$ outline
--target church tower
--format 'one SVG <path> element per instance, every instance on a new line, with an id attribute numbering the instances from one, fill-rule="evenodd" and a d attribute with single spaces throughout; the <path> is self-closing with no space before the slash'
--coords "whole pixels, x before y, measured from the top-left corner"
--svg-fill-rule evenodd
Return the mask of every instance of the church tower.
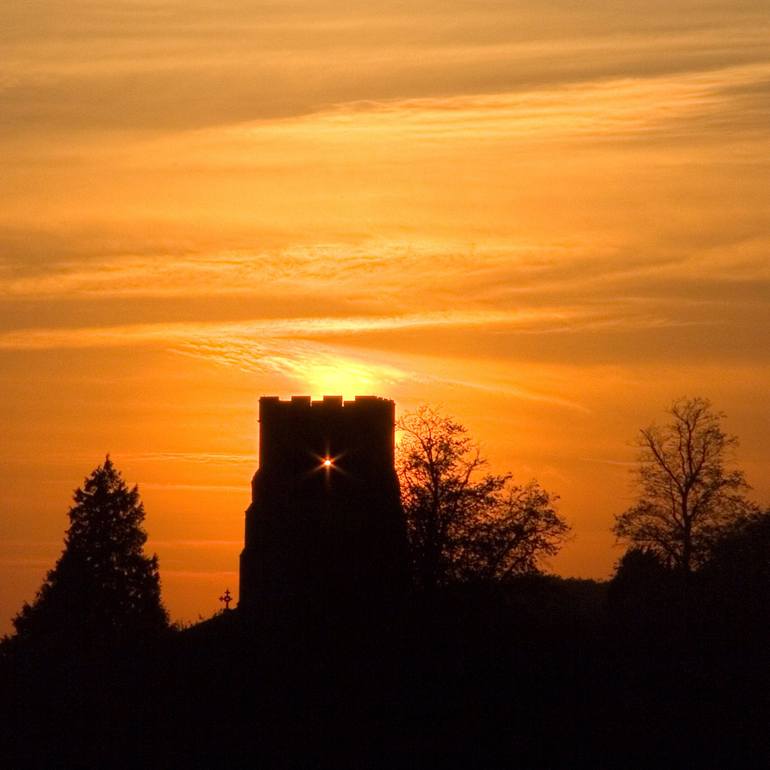
<path id="1" fill-rule="evenodd" d="M 240 561 L 240 608 L 249 612 L 278 603 L 287 606 L 323 606 L 388 600 L 403 590 L 408 579 L 406 535 L 394 462 L 395 403 L 375 396 L 359 396 L 348 402 L 337 396 L 324 396 L 322 401 L 312 401 L 309 396 L 294 396 L 288 402 L 272 396 L 260 398 L 259 468 L 252 481 L 252 502 L 246 513 L 245 544 Z"/>

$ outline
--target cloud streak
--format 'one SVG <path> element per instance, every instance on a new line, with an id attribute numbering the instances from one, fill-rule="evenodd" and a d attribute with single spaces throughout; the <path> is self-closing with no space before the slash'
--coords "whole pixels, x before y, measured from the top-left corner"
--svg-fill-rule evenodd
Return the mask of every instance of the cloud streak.
<path id="1" fill-rule="evenodd" d="M 730 14 L 718 13 L 710 3 L 680 2 L 675 5 L 646 0 L 611 16 L 600 1 L 548 4 L 448 1 L 378 4 L 377 14 L 363 3 L 320 2 L 274 5 L 261 3 L 189 4 L 132 2 L 130 14 L 118 2 L 81 6 L 41 0 L 32 14 L 22 3 L 4 9 L 5 89 L 0 89 L 1 129 L 13 131 L 25 122 L 30 130 L 171 130 L 317 112 L 325 105 L 362 99 L 393 99 L 516 90 L 536 84 L 563 84 L 601 79 L 645 77 L 766 60 L 767 19 L 752 2 L 732 2 Z"/>

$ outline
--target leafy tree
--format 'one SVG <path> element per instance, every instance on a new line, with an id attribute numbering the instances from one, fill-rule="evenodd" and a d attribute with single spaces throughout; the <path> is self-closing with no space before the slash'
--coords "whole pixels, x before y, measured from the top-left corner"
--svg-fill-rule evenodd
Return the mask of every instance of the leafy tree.
<path id="1" fill-rule="evenodd" d="M 678 612 L 678 597 L 676 573 L 663 562 L 656 551 L 642 547 L 630 547 L 617 563 L 615 573 L 608 586 L 608 608 L 612 619 L 618 623 L 622 632 L 631 635 L 628 642 L 643 641 L 648 642 L 650 638 L 660 634 L 663 629 L 670 628 L 675 622 Z M 664 634 L 660 639 L 666 644 L 668 637 Z"/>
<path id="2" fill-rule="evenodd" d="M 617 516 L 613 529 L 618 538 L 653 551 L 669 565 L 688 575 L 707 558 L 710 547 L 724 526 L 752 511 L 753 507 L 743 495 L 749 489 L 742 472 L 729 466 L 731 452 L 737 445 L 737 438 L 726 434 L 721 427 L 722 413 L 714 412 L 708 400 L 701 398 L 675 400 L 668 412 L 672 420 L 662 426 L 652 425 L 640 431 L 639 444 L 640 449 L 638 473 L 639 498 L 631 508 Z"/>
<path id="3" fill-rule="evenodd" d="M 735 588 L 737 593 L 749 586 L 761 585 L 770 590 L 770 509 L 761 512 L 757 511 L 736 521 L 733 525 L 724 529 L 712 548 L 706 570 L 721 576 L 723 580 L 728 581 L 741 588 Z"/>
<path id="4" fill-rule="evenodd" d="M 714 625 L 723 632 L 730 626 L 744 644 L 766 644 L 770 635 L 770 606 L 767 599 L 770 594 L 770 509 L 742 518 L 723 530 L 711 549 L 709 559 L 699 572 L 704 605 L 714 619 Z"/>
<path id="5" fill-rule="evenodd" d="M 108 456 L 103 465 L 97 467 L 74 494 L 74 504 L 69 511 L 70 525 L 65 536 L 64 549 L 54 568 L 48 572 L 46 579 L 32 604 L 26 603 L 13 621 L 19 641 L 48 639 L 114 642 L 159 631 L 167 626 L 168 616 L 161 602 L 157 555 L 147 556 L 142 552 L 147 536 L 142 526 L 145 513 L 136 485 L 130 490 Z"/>
<path id="6" fill-rule="evenodd" d="M 523 486 L 514 484 L 511 475 L 484 473 L 487 462 L 463 425 L 429 406 L 422 406 L 415 412 L 404 415 L 396 424 L 402 434 L 396 460 L 413 561 L 418 582 L 427 590 L 455 581 L 483 579 L 500 580 L 512 575 L 536 571 L 542 558 L 556 553 L 570 528 L 553 507 L 555 500 L 535 480 Z"/>

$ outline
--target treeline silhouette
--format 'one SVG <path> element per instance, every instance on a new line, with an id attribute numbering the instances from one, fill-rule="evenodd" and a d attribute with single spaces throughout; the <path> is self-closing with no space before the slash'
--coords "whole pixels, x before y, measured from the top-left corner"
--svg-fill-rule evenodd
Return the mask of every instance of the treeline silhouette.
<path id="1" fill-rule="evenodd" d="M 745 502 L 745 481 L 728 467 L 730 442 L 708 402 L 694 399 L 673 404 L 670 423 L 642 435 L 639 498 L 618 520 L 629 545 L 610 582 L 558 578 L 544 574 L 538 560 L 552 552 L 567 531 L 547 494 L 500 495 L 510 479 L 485 475 L 459 489 L 453 472 L 479 456 L 436 411 L 421 412 L 446 450 L 446 428 L 460 442 L 447 467 L 446 510 L 428 504 L 416 486 L 406 501 L 407 517 L 451 516 L 446 526 L 412 541 L 415 581 L 410 591 L 389 601 L 274 607 L 268 612 L 225 611 L 189 627 L 169 626 L 159 596 L 157 559 L 144 555 L 143 511 L 136 490 L 129 490 L 108 458 L 76 493 L 64 551 L 34 602 L 24 607 L 15 620 L 16 633 L 0 645 L 2 767 L 464 767 L 766 767 L 770 681 L 770 513 Z M 481 509 L 481 519 L 457 514 L 457 501 L 467 494 Z M 489 569 L 492 558 L 511 569 Z M 532 533 L 549 548 L 533 548 Z"/>

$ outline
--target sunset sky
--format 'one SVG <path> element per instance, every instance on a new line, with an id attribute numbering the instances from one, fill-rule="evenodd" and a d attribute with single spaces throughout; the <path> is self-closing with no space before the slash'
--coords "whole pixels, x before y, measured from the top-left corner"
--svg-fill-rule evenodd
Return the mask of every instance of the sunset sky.
<path id="1" fill-rule="evenodd" d="M 539 0 L 281 1 L 210 0 L 30 0 L 3 3 L 0 22 L 0 634 L 60 554 L 72 491 L 108 453 L 145 500 L 150 550 L 159 553 L 164 600 L 176 620 L 211 615 L 225 586 L 235 592 L 250 478 L 257 467 L 257 406 L 260 395 L 377 394 L 395 399 L 400 413 L 426 401 L 439 404 L 469 427 L 496 469 L 538 481 L 557 495 L 575 534 L 550 567 L 561 575 L 605 578 L 620 554 L 608 529 L 632 498 L 633 436 L 681 395 L 704 395 L 727 414 L 724 427 L 742 440 L 737 456 L 760 504 L 770 503 L 770 20 L 767 0 Z"/>

